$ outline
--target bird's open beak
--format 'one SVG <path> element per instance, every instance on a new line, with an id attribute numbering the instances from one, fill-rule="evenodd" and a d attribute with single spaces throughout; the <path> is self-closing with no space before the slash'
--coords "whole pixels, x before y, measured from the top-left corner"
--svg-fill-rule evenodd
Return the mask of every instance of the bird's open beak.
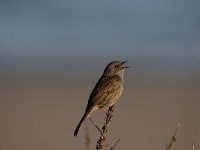
<path id="1" fill-rule="evenodd" d="M 121 64 L 122 68 L 131 68 L 128 66 L 122 66 L 124 64 L 128 62 L 129 61 L 125 61 L 121 62 Z"/>

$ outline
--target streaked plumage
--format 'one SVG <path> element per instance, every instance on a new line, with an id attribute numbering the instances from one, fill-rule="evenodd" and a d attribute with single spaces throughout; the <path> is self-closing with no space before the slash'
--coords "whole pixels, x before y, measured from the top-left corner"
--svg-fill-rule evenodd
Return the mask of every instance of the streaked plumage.
<path id="1" fill-rule="evenodd" d="M 103 74 L 99 80 L 96 84 L 89 98 L 87 106 L 84 114 L 77 127 L 74 132 L 74 136 L 77 136 L 79 130 L 83 123 L 90 115 L 90 114 L 98 109 L 104 109 L 111 106 L 115 104 L 115 103 L 123 92 L 123 80 L 124 68 L 128 68 L 123 66 L 122 65 L 127 62 L 114 61 L 110 63 L 109 63 L 105 69 Z"/>

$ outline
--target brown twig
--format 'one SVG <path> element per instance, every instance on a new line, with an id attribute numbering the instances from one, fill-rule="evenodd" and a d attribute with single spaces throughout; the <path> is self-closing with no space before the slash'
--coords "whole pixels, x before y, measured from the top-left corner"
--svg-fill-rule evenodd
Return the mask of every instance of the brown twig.
<path id="1" fill-rule="evenodd" d="M 98 127 L 94 121 L 92 121 L 92 120 L 89 116 L 89 119 L 92 123 L 99 131 L 102 135 L 102 132 L 100 128 Z"/>
<path id="2" fill-rule="evenodd" d="M 195 142 L 193 142 L 192 150 L 195 150 Z"/>
<path id="3" fill-rule="evenodd" d="M 97 129 L 100 133 L 100 136 L 97 142 L 96 149 L 96 150 L 100 150 L 104 148 L 102 147 L 110 147 L 110 150 L 114 150 L 114 149 L 118 143 L 121 139 L 118 139 L 113 145 L 107 144 L 102 144 L 105 142 L 106 138 L 106 134 L 108 131 L 108 126 L 109 126 L 113 116 L 112 114 L 114 111 L 114 105 L 110 107 L 109 106 L 108 113 L 107 111 L 106 116 L 104 120 L 104 124 L 101 130 L 100 127 L 98 127 L 94 121 L 93 122 L 91 118 L 88 119 L 92 122 L 92 123 Z"/>
<path id="4" fill-rule="evenodd" d="M 100 128 L 93 123 L 98 130 L 99 130 L 101 135 L 100 136 L 97 142 L 96 149 L 97 150 L 101 150 L 105 145 L 102 144 L 105 142 L 106 138 L 106 134 L 108 131 L 108 127 L 110 123 L 113 116 L 112 114 L 114 110 L 114 106 L 110 106 L 112 107 L 109 107 L 108 111 L 104 120 L 104 124 L 102 128 L 102 130 L 100 130 Z"/>
<path id="5" fill-rule="evenodd" d="M 118 143 L 121 139 L 119 139 L 111 146 L 110 150 L 114 150 L 114 149 Z"/>
<path id="6" fill-rule="evenodd" d="M 177 139 L 176 140 L 176 136 L 179 126 L 180 128 L 180 123 L 178 123 L 176 127 L 175 131 L 171 139 L 169 144 L 167 145 L 166 143 L 166 150 L 170 150 L 170 149 L 174 143 L 175 143 Z"/>
<path id="7" fill-rule="evenodd" d="M 90 136 L 88 128 L 86 126 L 85 131 L 85 145 L 87 150 L 91 150 L 90 149 L 91 140 L 89 134 Z"/>

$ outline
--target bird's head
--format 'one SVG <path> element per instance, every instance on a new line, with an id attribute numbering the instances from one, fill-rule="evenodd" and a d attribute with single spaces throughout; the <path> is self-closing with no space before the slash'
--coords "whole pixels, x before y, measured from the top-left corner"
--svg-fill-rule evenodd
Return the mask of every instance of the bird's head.
<path id="1" fill-rule="evenodd" d="M 130 68 L 126 66 L 123 66 L 123 64 L 124 64 L 128 61 L 122 61 L 124 62 L 118 61 L 113 61 L 111 62 L 107 65 L 107 66 L 104 71 L 104 75 L 109 75 L 107 76 L 112 75 L 118 75 L 122 76 L 124 72 L 125 67 L 126 68 Z"/>

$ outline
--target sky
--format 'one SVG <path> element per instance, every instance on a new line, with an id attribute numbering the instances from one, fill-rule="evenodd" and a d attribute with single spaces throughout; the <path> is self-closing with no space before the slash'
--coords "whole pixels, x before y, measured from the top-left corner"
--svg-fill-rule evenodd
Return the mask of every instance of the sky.
<path id="1" fill-rule="evenodd" d="M 12 61 L 55 61 L 62 61 L 82 59 L 109 59 L 120 57 L 138 61 L 143 60 L 150 61 L 154 60 L 165 61 L 177 61 L 183 63 L 199 63 L 200 57 L 199 45 L 200 35 L 200 15 L 199 11 L 200 1 L 195 1 L 177 0 L 161 1 L 155 0 L 151 1 L 145 0 L 105 1 L 82 0 L 72 1 L 67 0 L 49 1 L 44 0 L 38 1 L 26 1 L 21 0 L 17 1 L 1 1 L 0 10 L 0 36 L 1 42 L 0 53 L 1 63 L 12 63 Z"/>

